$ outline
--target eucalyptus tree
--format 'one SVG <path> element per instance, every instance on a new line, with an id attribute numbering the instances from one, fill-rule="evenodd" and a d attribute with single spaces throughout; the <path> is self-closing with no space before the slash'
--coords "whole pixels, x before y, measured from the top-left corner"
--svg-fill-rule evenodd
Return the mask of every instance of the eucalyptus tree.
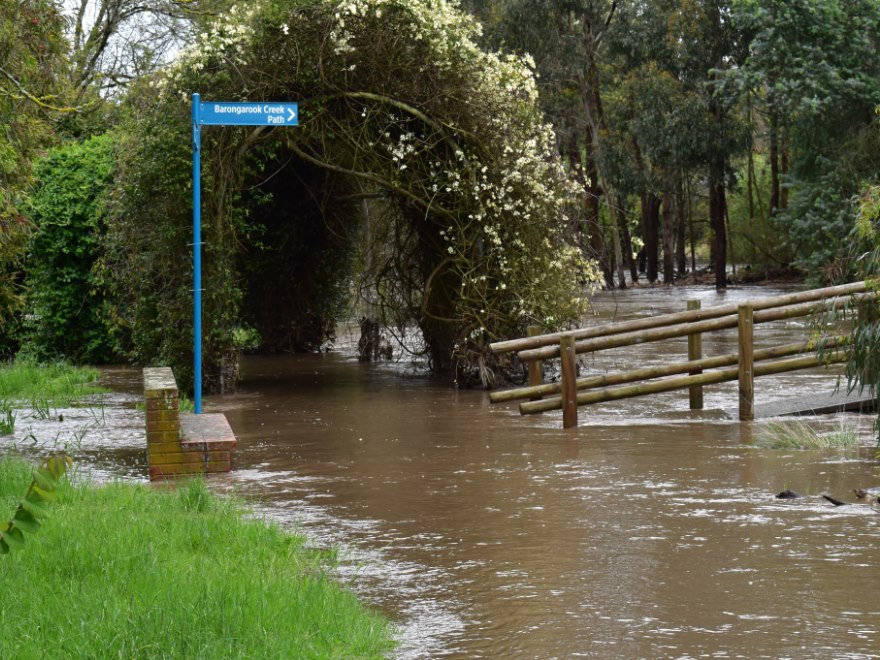
<path id="1" fill-rule="evenodd" d="M 618 158 L 617 163 L 624 165 L 620 175 L 629 179 L 631 191 L 640 197 L 648 279 L 654 282 L 658 274 L 657 254 L 661 238 L 663 243 L 663 282 L 674 281 L 673 240 L 678 235 L 679 255 L 683 254 L 683 234 L 686 211 L 683 192 L 687 180 L 696 177 L 707 187 L 716 287 L 726 287 L 727 242 L 725 221 L 727 188 L 734 181 L 733 160 L 746 147 L 738 112 L 739 90 L 725 81 L 724 72 L 736 68 L 743 59 L 749 36 L 732 23 L 729 3 L 708 1 L 683 3 L 666 0 L 634 0 L 621 4 L 615 28 L 611 33 L 608 56 L 615 73 L 606 97 L 612 100 L 618 142 L 628 145 L 630 159 Z"/>
<path id="2" fill-rule="evenodd" d="M 880 169 L 880 148 L 873 110 L 880 100 L 880 0 L 736 0 L 736 22 L 755 35 L 746 63 L 735 76 L 752 94 L 766 115 L 771 167 L 771 206 L 782 213 L 795 239 L 801 265 L 817 273 L 845 250 L 845 237 L 855 211 L 855 198 L 864 180 L 874 178 Z"/>
<path id="3" fill-rule="evenodd" d="M 682 5 L 680 11 L 670 14 L 670 26 L 675 44 L 675 71 L 683 87 L 697 99 L 703 116 L 699 157 L 704 169 L 709 202 L 709 223 L 713 234 L 712 249 L 716 289 L 726 289 L 727 250 L 728 246 L 726 223 L 728 188 L 735 182 L 733 158 L 744 151 L 747 145 L 746 136 L 739 111 L 740 90 L 728 81 L 726 73 L 739 69 L 746 57 L 750 36 L 733 22 L 732 1 L 700 0 Z"/>

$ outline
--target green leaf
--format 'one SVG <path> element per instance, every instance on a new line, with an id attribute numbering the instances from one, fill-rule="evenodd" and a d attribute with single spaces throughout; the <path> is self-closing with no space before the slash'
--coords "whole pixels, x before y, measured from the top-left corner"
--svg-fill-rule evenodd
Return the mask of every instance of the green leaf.
<path id="1" fill-rule="evenodd" d="M 73 462 L 71 457 L 65 454 L 62 454 L 50 457 L 47 461 L 46 466 L 53 477 L 57 479 L 64 475 L 69 466 L 70 468 Z"/>
<path id="2" fill-rule="evenodd" d="M 6 542 L 10 549 L 20 549 L 24 547 L 25 541 L 24 536 L 21 530 L 13 526 L 7 533 L 3 535 L 2 540 Z"/>
<path id="3" fill-rule="evenodd" d="M 57 482 L 47 468 L 39 468 L 34 475 L 34 483 L 41 489 L 46 492 L 53 492 L 57 487 Z"/>
<path id="4" fill-rule="evenodd" d="M 45 490 L 41 488 L 35 484 L 33 484 L 31 493 L 36 495 L 42 500 L 48 502 L 53 500 L 55 496 L 54 492 Z"/>
<path id="5" fill-rule="evenodd" d="M 27 512 L 36 518 L 48 517 L 49 513 L 47 509 L 32 501 L 26 498 L 21 501 L 20 506 Z M 32 493 L 29 497 L 31 497 Z"/>
<path id="6" fill-rule="evenodd" d="M 33 515 L 21 508 L 15 513 L 12 521 L 14 526 L 21 529 L 24 532 L 32 534 L 36 533 L 39 529 L 41 524 Z"/>
<path id="7" fill-rule="evenodd" d="M 10 549 L 7 543 L 1 537 L 0 540 L 0 554 L 4 555 L 9 553 Z"/>

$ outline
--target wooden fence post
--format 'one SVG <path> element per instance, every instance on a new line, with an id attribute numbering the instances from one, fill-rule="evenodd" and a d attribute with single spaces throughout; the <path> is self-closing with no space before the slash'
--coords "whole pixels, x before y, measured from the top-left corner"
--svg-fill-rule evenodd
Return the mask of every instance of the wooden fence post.
<path id="1" fill-rule="evenodd" d="M 688 334 L 688 361 L 697 360 L 702 359 L 702 333 Z M 700 410 L 704 408 L 703 395 L 703 388 L 701 384 L 696 384 L 689 387 L 689 401 L 691 410 Z M 697 310 L 701 308 L 701 300 L 687 300 L 687 310 Z M 690 375 L 698 375 L 702 373 L 702 367 L 689 372 Z"/>
<path id="2" fill-rule="evenodd" d="M 530 386 L 542 385 L 543 381 L 543 364 L 541 360 L 533 360 L 528 363 L 528 382 Z M 527 337 L 533 337 L 542 334 L 542 326 L 530 325 L 527 329 Z M 542 399 L 542 395 L 538 394 L 530 399 L 534 401 Z"/>
<path id="3" fill-rule="evenodd" d="M 575 340 L 574 336 L 563 336 L 560 340 L 561 376 L 563 415 L 563 429 L 572 428 L 578 426 L 577 413 L 576 359 Z"/>
<path id="4" fill-rule="evenodd" d="M 739 364 L 739 420 L 744 421 L 754 421 L 754 355 L 753 351 L 754 315 L 754 308 L 750 305 L 741 305 L 738 309 L 738 330 L 739 340 L 738 344 L 739 350 L 738 360 Z"/>

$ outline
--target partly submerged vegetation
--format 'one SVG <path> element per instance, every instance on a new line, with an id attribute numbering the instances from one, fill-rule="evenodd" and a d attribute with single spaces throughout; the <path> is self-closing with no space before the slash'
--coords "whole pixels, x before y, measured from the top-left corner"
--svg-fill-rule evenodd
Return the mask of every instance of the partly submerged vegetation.
<path id="1" fill-rule="evenodd" d="M 23 549 L 1 558 L 0 579 L 4 585 L 4 602 L 0 612 L 0 657 L 129 657 L 278 658 L 381 657 L 393 647 L 390 624 L 365 608 L 329 576 L 328 555 L 304 547 L 304 539 L 259 520 L 245 520 L 240 503 L 210 494 L 203 481 L 192 481 L 169 490 L 119 483 L 102 486 L 61 482 L 48 519 Z M 33 468 L 22 459 L 8 455 L 0 459 L 0 507 L 10 517 L 33 477 Z"/>
<path id="2" fill-rule="evenodd" d="M 835 448 L 851 448 L 859 445 L 859 436 L 854 427 L 843 423 L 836 429 L 832 431 L 821 433 L 805 422 L 797 420 L 789 421 L 776 421 L 768 422 L 761 427 L 756 437 L 756 444 L 760 446 L 777 449 L 812 449 Z"/>
<path id="3" fill-rule="evenodd" d="M 26 409 L 31 417 L 38 419 L 47 419 L 53 414 L 53 410 L 80 402 L 91 395 L 99 394 L 106 391 L 97 385 L 98 371 L 92 368 L 77 367 L 61 361 L 43 364 L 27 359 L 21 359 L 8 363 L 0 363 L 0 435 L 10 434 L 14 431 L 16 420 L 21 412 Z"/>
<path id="4" fill-rule="evenodd" d="M 67 404 L 91 394 L 102 392 L 97 386 L 98 371 L 92 368 L 78 367 L 60 361 L 44 364 L 25 359 L 20 359 L 13 362 L 0 364 L 0 401 L 24 401 L 45 400 L 54 405 Z"/>

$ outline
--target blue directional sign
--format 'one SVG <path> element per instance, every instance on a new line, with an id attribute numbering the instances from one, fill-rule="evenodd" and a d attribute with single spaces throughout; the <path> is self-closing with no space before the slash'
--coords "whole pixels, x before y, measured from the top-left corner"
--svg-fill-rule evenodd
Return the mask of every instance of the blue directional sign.
<path id="1" fill-rule="evenodd" d="M 214 101 L 212 102 L 200 102 L 199 113 L 199 120 L 202 125 L 256 125 L 279 126 L 298 126 L 298 104 L 285 102 L 228 102 Z"/>
<path id="2" fill-rule="evenodd" d="M 201 102 L 199 93 L 194 93 L 192 97 L 193 198 L 193 295 L 194 317 L 193 331 L 194 335 L 194 413 L 202 414 L 202 335 L 201 228 L 201 126 L 209 125 L 298 126 L 298 104 L 286 102 Z"/>

